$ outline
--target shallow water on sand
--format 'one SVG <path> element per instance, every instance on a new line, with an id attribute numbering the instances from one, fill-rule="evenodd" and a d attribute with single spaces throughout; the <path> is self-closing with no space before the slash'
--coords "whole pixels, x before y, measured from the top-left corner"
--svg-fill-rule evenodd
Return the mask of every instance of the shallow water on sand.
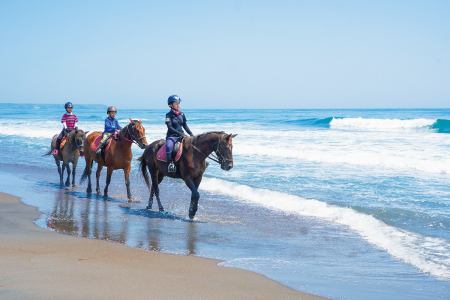
<path id="1" fill-rule="evenodd" d="M 105 201 L 102 196 L 85 194 L 85 184 L 74 188 L 60 188 L 56 171 L 51 168 L 27 167 L 1 164 L 0 169 L 0 180 L 3 192 L 19 196 L 27 204 L 38 207 L 43 215 L 35 222 L 38 226 L 67 234 L 119 243 L 136 248 L 158 252 L 200 256 L 223 260 L 222 266 L 241 268 L 257 272 L 298 290 L 334 299 L 427 299 L 432 293 L 434 299 L 446 299 L 450 285 L 446 282 L 437 282 L 434 277 L 423 273 L 411 266 L 394 259 L 383 251 L 363 241 L 360 236 L 345 227 L 313 218 L 301 217 L 271 210 L 202 190 L 199 212 L 194 221 L 190 221 L 187 216 L 190 195 L 188 189 L 178 180 L 165 180 L 161 187 L 161 197 L 166 213 L 146 210 L 148 192 L 136 173 L 132 174 L 132 192 L 135 199 L 141 203 L 127 203 L 122 171 L 116 171 L 110 189 L 112 197 Z"/>
<path id="2" fill-rule="evenodd" d="M 115 242 L 145 250 L 215 258 L 225 261 L 220 265 L 253 270 L 298 290 L 336 299 L 450 299 L 450 162 L 448 158 L 450 123 L 450 110 L 257 110 L 185 111 L 192 131 L 197 134 L 214 129 L 239 134 L 233 141 L 234 169 L 225 173 L 213 162 L 207 170 L 200 186 L 199 210 L 193 222 L 187 218 L 191 191 L 179 180 L 165 179 L 161 186 L 161 196 L 166 213 L 145 210 L 149 192 L 137 173 L 138 162 L 132 161 L 131 187 L 133 196 L 141 203 L 127 203 L 123 171 L 114 171 L 108 202 L 100 196 L 86 194 L 86 183 L 74 188 L 61 188 L 53 158 L 40 156 L 48 150 L 51 137 L 60 130 L 61 107 L 33 105 L 24 107 L 4 104 L 0 106 L 0 190 L 21 197 L 25 203 L 36 206 L 43 214 L 36 222 L 39 226 L 63 233 Z M 142 119 L 149 142 L 165 137 L 164 110 L 120 110 L 119 122 L 124 127 L 129 121 L 128 117 Z M 76 108 L 82 129 L 94 131 L 103 129 L 104 109 L 100 107 Z M 85 165 L 82 159 L 78 164 L 77 184 Z M 135 159 L 144 151 L 132 146 Z M 103 192 L 106 170 L 102 171 L 101 186 Z"/>

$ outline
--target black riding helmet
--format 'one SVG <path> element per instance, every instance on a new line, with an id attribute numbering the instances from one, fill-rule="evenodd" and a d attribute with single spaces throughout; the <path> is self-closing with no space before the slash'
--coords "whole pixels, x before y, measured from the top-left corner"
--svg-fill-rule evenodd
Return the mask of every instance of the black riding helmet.
<path id="1" fill-rule="evenodd" d="M 168 99 L 168 105 L 169 105 L 173 102 L 179 101 L 180 103 L 181 101 L 181 100 L 179 96 L 175 95 L 171 95 Z"/>

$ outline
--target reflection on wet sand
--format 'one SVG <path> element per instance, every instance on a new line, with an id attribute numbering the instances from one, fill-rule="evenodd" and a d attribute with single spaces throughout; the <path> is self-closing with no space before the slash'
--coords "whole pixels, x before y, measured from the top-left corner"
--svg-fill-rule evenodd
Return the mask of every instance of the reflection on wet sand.
<path id="1" fill-rule="evenodd" d="M 191 223 L 189 223 L 188 230 L 187 247 L 189 256 L 190 255 L 194 255 L 196 254 L 196 250 L 197 232 L 197 224 L 193 222 Z"/>
<path id="2" fill-rule="evenodd" d="M 176 246 L 177 252 L 192 255 L 197 255 L 198 230 L 197 223 L 169 213 L 162 213 L 146 210 L 140 207 L 124 206 L 118 205 L 113 201 L 106 201 L 95 195 L 88 197 L 78 197 L 77 193 L 72 192 L 62 189 L 56 189 L 54 193 L 50 212 L 46 219 L 46 224 L 49 228 L 58 232 L 89 238 L 111 241 L 150 251 L 163 252 Z"/>

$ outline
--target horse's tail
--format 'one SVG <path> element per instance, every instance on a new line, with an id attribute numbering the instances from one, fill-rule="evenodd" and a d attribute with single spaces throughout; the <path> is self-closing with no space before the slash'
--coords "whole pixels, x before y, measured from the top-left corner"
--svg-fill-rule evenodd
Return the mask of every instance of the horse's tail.
<path id="1" fill-rule="evenodd" d="M 53 151 L 52 150 L 51 148 L 50 150 L 47 150 L 49 151 L 42 155 L 43 156 L 47 156 L 51 155 Z"/>
<path id="2" fill-rule="evenodd" d="M 145 182 L 149 189 L 150 189 L 150 181 L 149 176 L 147 170 L 147 165 L 146 161 L 144 157 L 144 155 L 143 155 L 136 160 L 140 161 L 139 168 L 141 172 L 142 177 L 144 178 Z"/>
<path id="3" fill-rule="evenodd" d="M 86 179 L 88 175 L 88 165 L 86 165 L 86 166 L 83 173 L 81 178 L 80 180 L 80 184 L 84 182 Z M 91 163 L 90 168 L 92 168 L 94 162 L 92 159 Z"/>

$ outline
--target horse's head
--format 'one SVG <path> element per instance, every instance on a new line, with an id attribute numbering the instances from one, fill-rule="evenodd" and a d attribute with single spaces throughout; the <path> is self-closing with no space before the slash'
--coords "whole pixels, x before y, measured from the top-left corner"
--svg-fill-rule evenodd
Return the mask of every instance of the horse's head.
<path id="1" fill-rule="evenodd" d="M 232 142 L 232 138 L 234 138 L 237 134 L 233 135 L 224 134 L 220 136 L 218 146 L 216 151 L 215 151 L 222 169 L 226 171 L 229 171 L 233 166 L 233 162 L 232 149 L 233 147 Z"/>
<path id="2" fill-rule="evenodd" d="M 86 139 L 86 135 L 89 131 L 84 132 L 83 130 L 76 130 L 75 133 L 73 141 L 75 146 L 79 150 L 80 156 L 84 156 L 84 140 Z"/>
<path id="3" fill-rule="evenodd" d="M 145 135 L 145 129 L 142 125 L 142 121 L 140 120 L 134 120 L 130 119 L 131 122 L 129 127 L 131 127 L 131 131 L 130 132 L 131 136 L 141 149 L 145 149 L 148 145 Z"/>

